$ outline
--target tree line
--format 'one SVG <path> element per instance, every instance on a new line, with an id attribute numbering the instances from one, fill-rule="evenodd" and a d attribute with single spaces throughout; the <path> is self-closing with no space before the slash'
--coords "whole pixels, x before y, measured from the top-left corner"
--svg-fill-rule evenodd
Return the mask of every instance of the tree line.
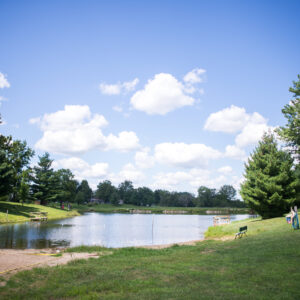
<path id="1" fill-rule="evenodd" d="M 198 195 L 195 197 L 192 193 L 184 192 L 172 192 L 160 189 L 153 191 L 147 187 L 134 188 L 132 182 L 127 180 L 123 182 L 116 188 L 108 179 L 99 183 L 95 192 L 95 197 L 105 203 L 109 203 L 117 205 L 121 200 L 126 204 L 130 204 L 140 206 L 151 206 L 155 205 L 159 206 L 188 207 L 245 207 L 245 203 L 236 199 L 236 191 L 232 185 L 224 185 L 218 190 L 202 186 L 198 190 Z"/>

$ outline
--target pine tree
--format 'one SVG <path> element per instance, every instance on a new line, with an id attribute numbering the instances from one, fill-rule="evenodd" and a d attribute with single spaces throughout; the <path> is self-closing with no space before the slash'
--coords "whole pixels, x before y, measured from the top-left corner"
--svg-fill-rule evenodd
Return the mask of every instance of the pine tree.
<path id="1" fill-rule="evenodd" d="M 56 184 L 57 178 L 55 177 L 53 169 L 51 167 L 53 160 L 51 160 L 49 155 L 50 154 L 46 153 L 39 158 L 38 166 L 34 167 L 34 175 L 32 189 L 35 200 L 40 200 L 42 205 L 47 205 L 48 202 L 56 200 L 57 192 L 56 188 Z"/>
<path id="2" fill-rule="evenodd" d="M 290 151 L 293 155 L 293 156 L 298 158 L 298 165 L 300 158 L 300 75 L 298 75 L 298 81 L 293 82 L 294 87 L 292 87 L 288 90 L 293 93 L 294 93 L 293 98 L 282 110 L 282 112 L 287 120 L 287 124 L 283 127 L 277 128 L 277 132 L 282 140 L 286 142 L 289 147 Z"/>
<path id="3" fill-rule="evenodd" d="M 245 165 L 245 181 L 241 186 L 240 194 L 248 206 L 254 210 L 264 218 L 268 218 L 281 216 L 288 211 L 290 206 L 294 204 L 295 200 L 295 192 L 296 181 L 294 172 L 292 169 L 293 165 L 293 161 L 290 154 L 278 149 L 276 141 L 273 134 L 265 134 L 257 147 Z"/>

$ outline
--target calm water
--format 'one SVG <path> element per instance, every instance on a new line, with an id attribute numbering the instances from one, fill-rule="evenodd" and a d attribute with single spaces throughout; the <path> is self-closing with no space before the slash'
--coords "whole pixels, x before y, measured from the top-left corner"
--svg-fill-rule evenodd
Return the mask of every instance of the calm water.
<path id="1" fill-rule="evenodd" d="M 56 220 L 43 223 L 38 223 L 30 222 L 26 223 L 0 226 L 0 248 L 35 248 L 58 247 L 86 245 L 99 245 L 107 247 L 120 247 L 167 244 L 202 239 L 207 228 L 213 225 L 213 215 L 158 215 L 136 214 L 116 214 L 86 213 L 86 214 L 68 219 Z M 249 217 L 249 215 L 232 215 L 230 220 L 241 220 Z"/>

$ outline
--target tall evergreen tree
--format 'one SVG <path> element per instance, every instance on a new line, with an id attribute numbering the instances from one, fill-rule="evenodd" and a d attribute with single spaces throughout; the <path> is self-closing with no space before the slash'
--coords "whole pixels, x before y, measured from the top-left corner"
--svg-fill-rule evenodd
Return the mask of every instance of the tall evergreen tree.
<path id="1" fill-rule="evenodd" d="M 281 216 L 288 211 L 290 206 L 294 204 L 295 200 L 295 188 L 296 184 L 295 175 L 292 169 L 293 165 L 293 161 L 289 153 L 287 153 L 278 149 L 276 141 L 273 134 L 265 134 L 257 147 L 250 157 L 245 165 L 245 180 L 241 187 L 240 193 L 247 205 L 258 213 L 264 218 L 268 218 Z"/>
<path id="2" fill-rule="evenodd" d="M 0 151 L 0 197 L 7 196 L 12 192 L 13 185 L 12 185 L 14 178 L 14 173 L 12 168 L 8 160 L 5 152 L 2 147 L 2 145 L 0 145 L 1 146 Z"/>
<path id="3" fill-rule="evenodd" d="M 297 185 L 296 189 L 297 193 L 297 199 L 295 203 L 296 205 L 300 206 L 300 75 L 298 75 L 298 81 L 293 82 L 293 86 L 288 90 L 293 93 L 293 99 L 281 110 L 287 120 L 287 124 L 283 127 L 280 127 L 277 132 L 281 139 L 287 143 L 288 148 L 292 155 L 295 159 L 294 161 L 295 167 L 295 175 L 297 179 Z"/>
<path id="4" fill-rule="evenodd" d="M 30 173 L 31 169 L 28 169 L 24 171 L 23 170 L 21 180 L 20 187 L 18 191 L 18 197 L 22 203 L 22 206 L 25 201 L 29 200 L 30 196 Z"/>
<path id="5" fill-rule="evenodd" d="M 57 178 L 55 177 L 53 169 L 51 167 L 53 160 L 50 159 L 49 153 L 45 153 L 44 155 L 39 157 L 38 166 L 35 166 L 33 170 L 34 172 L 33 179 L 33 183 L 32 187 L 33 195 L 36 200 L 40 200 L 42 205 L 46 205 L 48 202 L 56 200 L 57 196 Z"/>
<path id="6" fill-rule="evenodd" d="M 300 75 L 298 75 L 298 81 L 293 82 L 294 86 L 289 89 L 290 92 L 294 93 L 293 98 L 282 110 L 282 112 L 287 120 L 286 126 L 280 127 L 277 131 L 278 135 L 288 144 L 289 148 L 293 155 L 298 158 L 298 165 L 300 158 Z"/>

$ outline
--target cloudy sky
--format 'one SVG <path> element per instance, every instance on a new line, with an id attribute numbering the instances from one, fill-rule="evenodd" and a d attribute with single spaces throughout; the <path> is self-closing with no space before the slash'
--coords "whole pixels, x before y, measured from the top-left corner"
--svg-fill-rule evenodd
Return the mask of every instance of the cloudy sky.
<path id="1" fill-rule="evenodd" d="M 79 1 L 20 1 L 0 0 L 0 110 L 4 123 L 0 128 L 0 133 L 24 140 L 40 155 L 47 151 L 55 161 L 55 168 L 70 168 L 79 180 L 86 178 L 94 189 L 99 181 L 109 179 L 116 185 L 127 179 L 133 181 L 134 185 L 173 190 L 195 192 L 200 185 L 218 188 L 224 184 L 233 184 L 237 189 L 243 176 L 244 161 L 253 150 L 264 131 L 286 123 L 280 110 L 292 98 L 288 90 L 300 71 L 300 41 L 297 37 L 300 27 L 300 1 Z"/>

